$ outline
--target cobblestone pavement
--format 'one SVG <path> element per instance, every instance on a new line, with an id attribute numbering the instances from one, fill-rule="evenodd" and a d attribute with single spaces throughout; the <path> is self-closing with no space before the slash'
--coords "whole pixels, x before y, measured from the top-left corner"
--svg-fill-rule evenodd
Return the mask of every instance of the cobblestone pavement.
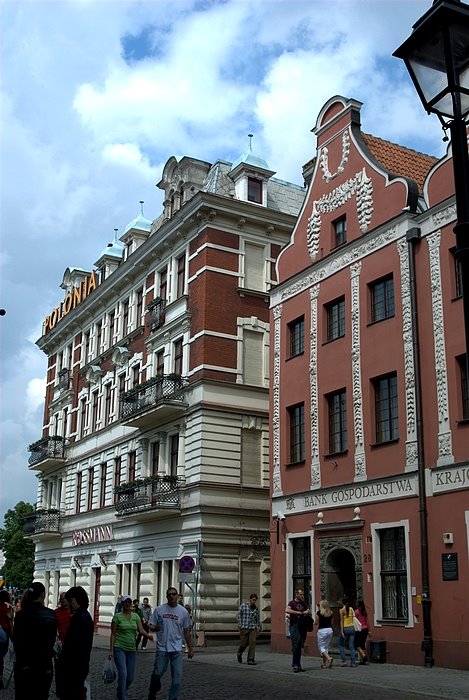
<path id="1" fill-rule="evenodd" d="M 439 698 L 443 700 L 462 700 L 469 697 L 469 672 L 435 668 L 427 669 L 420 667 L 385 664 L 371 664 L 354 668 L 341 668 L 337 658 L 331 670 L 320 670 L 318 658 L 304 657 L 305 674 L 293 674 L 290 666 L 291 660 L 289 655 L 272 653 L 268 645 L 258 645 L 256 657 L 257 666 L 239 665 L 236 660 L 236 642 L 231 645 L 213 646 L 197 649 L 193 660 L 185 660 L 180 700 L 281 700 L 292 697 L 296 700 L 334 700 L 345 697 L 349 700 L 418 700 L 422 698 Z M 96 640 L 92 655 L 91 681 L 92 685 L 92 700 L 114 700 L 116 685 L 104 686 L 101 680 L 101 670 L 107 654 L 107 641 L 103 637 L 102 642 Z M 138 653 L 136 678 L 128 693 L 128 700 L 146 700 L 154 656 L 154 643 L 148 651 Z M 166 700 L 170 679 L 168 670 L 158 700 Z M 7 690 L 0 694 L 0 700 L 14 700 L 14 691 L 12 682 Z M 51 692 L 50 700 L 55 700 L 55 695 Z"/>

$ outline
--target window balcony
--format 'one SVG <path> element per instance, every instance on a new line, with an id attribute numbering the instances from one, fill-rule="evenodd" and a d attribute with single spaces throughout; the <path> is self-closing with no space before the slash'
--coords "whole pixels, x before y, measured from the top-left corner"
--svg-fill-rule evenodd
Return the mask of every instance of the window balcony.
<path id="1" fill-rule="evenodd" d="M 157 296 L 147 307 L 148 315 L 146 319 L 146 324 L 150 331 L 154 331 L 160 328 L 164 325 L 165 321 L 165 311 L 164 309 L 165 303 L 163 299 Z"/>
<path id="2" fill-rule="evenodd" d="M 60 511 L 56 509 L 41 509 L 30 515 L 24 517 L 23 522 L 23 533 L 24 537 L 33 537 L 40 540 L 53 538 L 60 535 Z"/>
<path id="3" fill-rule="evenodd" d="M 185 410 L 187 405 L 184 399 L 184 390 L 188 383 L 186 379 L 178 375 L 172 374 L 170 375 L 161 375 L 146 381 L 123 394 L 121 398 L 122 405 L 121 416 L 124 425 L 139 428 L 147 428 L 157 421 L 172 419 Z"/>
<path id="4" fill-rule="evenodd" d="M 30 445 L 28 449 L 31 453 L 28 462 L 29 468 L 41 471 L 46 471 L 54 467 L 65 464 L 66 460 L 65 453 L 65 438 L 61 436 L 47 436 Z"/>
<path id="5" fill-rule="evenodd" d="M 117 516 L 137 515 L 144 516 L 160 509 L 180 509 L 180 489 L 185 480 L 175 476 L 164 475 L 145 478 L 120 485 L 115 490 L 118 499 L 115 505 Z"/>

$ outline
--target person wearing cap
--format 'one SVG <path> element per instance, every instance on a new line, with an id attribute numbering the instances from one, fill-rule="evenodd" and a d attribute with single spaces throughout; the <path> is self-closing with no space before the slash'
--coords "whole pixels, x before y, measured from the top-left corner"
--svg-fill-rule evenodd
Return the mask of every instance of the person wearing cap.
<path id="1" fill-rule="evenodd" d="M 153 636 L 145 630 L 138 614 L 132 611 L 132 599 L 130 595 L 124 595 L 122 598 L 122 611 L 114 614 L 111 624 L 110 649 L 109 659 L 114 658 L 118 673 L 118 677 L 117 700 L 127 700 L 127 690 L 133 681 L 135 673 L 136 657 L 136 640 L 137 632 L 148 639 L 153 640 Z"/>
<path id="2" fill-rule="evenodd" d="M 183 647 L 184 641 L 187 646 L 187 655 L 190 660 L 193 656 L 191 622 L 189 614 L 185 607 L 178 604 L 178 591 L 171 586 L 167 591 L 167 603 L 157 607 L 150 618 L 150 629 L 157 631 L 157 647 L 153 671 L 151 677 L 148 700 L 156 700 L 156 694 L 161 688 L 161 679 L 170 664 L 171 668 L 171 685 L 168 698 L 172 700 L 178 700 L 182 677 L 184 654 Z"/>

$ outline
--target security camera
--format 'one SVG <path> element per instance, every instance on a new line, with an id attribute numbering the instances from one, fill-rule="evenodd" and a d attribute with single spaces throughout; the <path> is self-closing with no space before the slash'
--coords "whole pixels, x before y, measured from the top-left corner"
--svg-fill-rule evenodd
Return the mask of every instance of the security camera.
<path id="1" fill-rule="evenodd" d="M 281 521 L 285 520 L 285 514 L 281 511 L 276 511 L 278 512 L 274 515 L 274 519 Z"/>

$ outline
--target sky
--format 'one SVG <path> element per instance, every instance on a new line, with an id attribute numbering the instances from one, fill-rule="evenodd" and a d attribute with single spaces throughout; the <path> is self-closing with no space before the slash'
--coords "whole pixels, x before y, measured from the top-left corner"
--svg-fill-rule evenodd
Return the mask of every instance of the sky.
<path id="1" fill-rule="evenodd" d="M 28 445 L 41 438 L 46 365 L 46 356 L 36 347 L 45 315 L 64 298 L 59 286 L 67 266 L 91 269 L 105 247 L 140 211 L 139 199 L 144 201 L 144 215 L 152 220 L 162 213 L 162 193 L 156 186 L 168 157 L 185 155 L 211 162 L 221 159 L 233 161 L 247 149 L 249 132 L 254 153 L 264 158 L 279 178 L 302 185 L 302 165 L 315 156 L 315 138 L 311 132 L 323 103 L 336 94 L 362 101 L 362 129 L 371 134 L 441 157 L 445 149 L 438 120 L 425 114 L 402 62 L 391 54 L 406 39 L 415 21 L 431 6 L 433 0 L 171 0 L 123 1 L 104 0 L 0 1 L 0 307 L 7 311 L 0 319 L 0 528 L 6 511 L 20 501 L 36 502 L 36 472 L 28 470 Z"/>

